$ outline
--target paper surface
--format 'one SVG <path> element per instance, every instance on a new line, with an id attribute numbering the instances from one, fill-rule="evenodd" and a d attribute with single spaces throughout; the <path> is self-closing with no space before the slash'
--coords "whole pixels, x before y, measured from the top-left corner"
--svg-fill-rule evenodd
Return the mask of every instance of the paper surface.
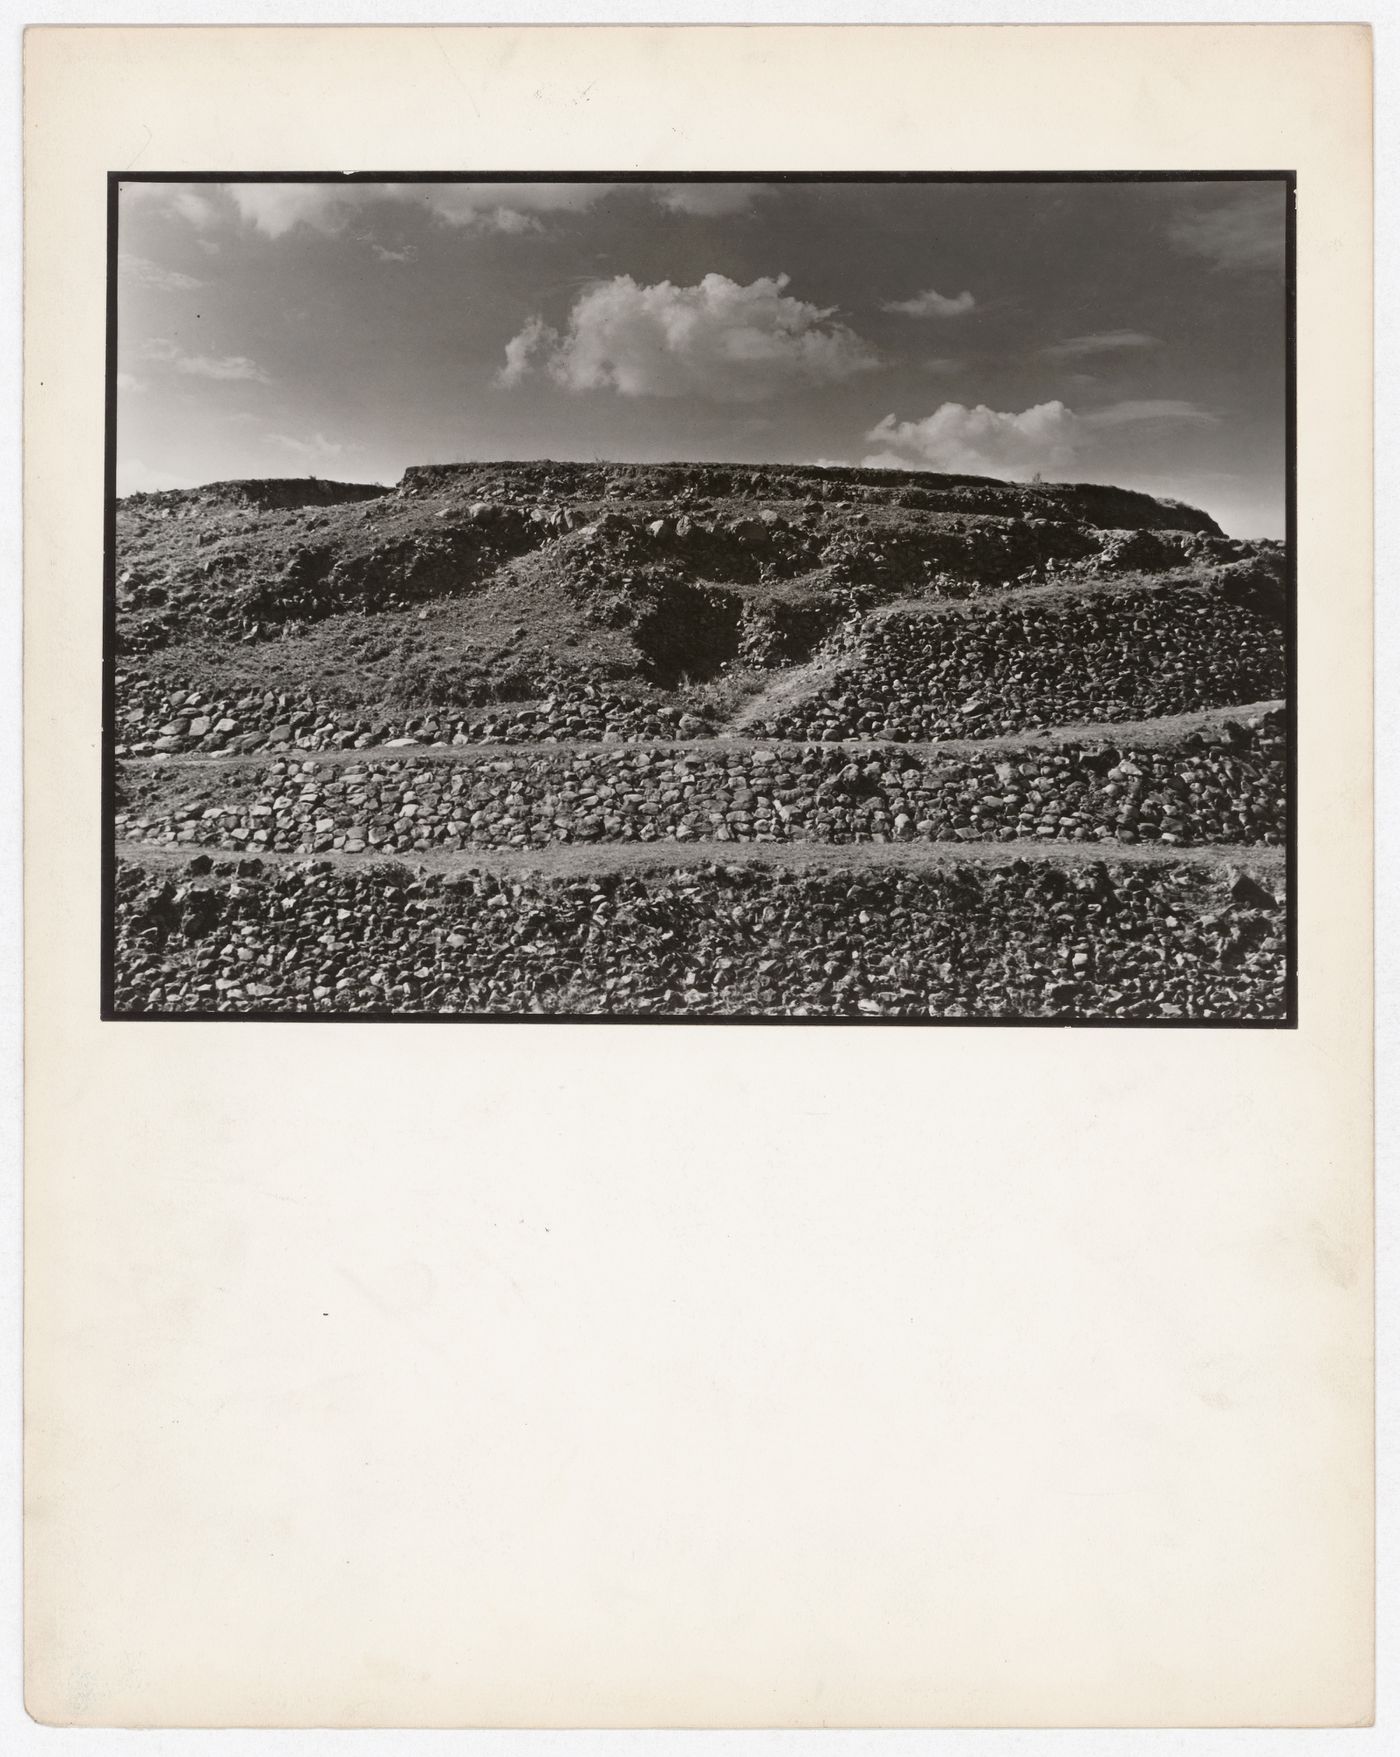
<path id="1" fill-rule="evenodd" d="M 29 34 L 26 104 L 27 1706 L 40 1721 L 77 1725 L 300 1726 L 1332 1725 L 1365 1723 L 1372 1708 L 1370 996 L 1370 38 L 1360 27 L 1099 29 L 47 30 Z M 909 1032 L 99 1023 L 98 952 L 106 178 L 110 170 L 349 170 L 1278 169 L 1298 172 L 1299 1029 L 1293 1032 Z"/>

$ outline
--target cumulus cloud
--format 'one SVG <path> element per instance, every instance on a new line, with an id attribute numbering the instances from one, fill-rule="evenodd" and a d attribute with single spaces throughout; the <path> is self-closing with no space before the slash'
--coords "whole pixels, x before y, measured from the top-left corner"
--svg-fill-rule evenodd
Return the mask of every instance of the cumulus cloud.
<path id="1" fill-rule="evenodd" d="M 345 193 L 336 185 L 251 183 L 227 185 L 228 194 L 239 217 L 270 238 L 277 238 L 303 224 L 324 233 L 337 232 L 345 223 L 350 208 Z"/>
<path id="2" fill-rule="evenodd" d="M 873 350 L 847 326 L 834 319 L 834 308 L 823 308 L 785 293 L 789 276 L 761 277 L 745 286 L 715 272 L 687 288 L 666 281 L 646 287 L 624 274 L 585 290 L 575 303 L 563 336 L 533 316 L 507 346 L 501 382 L 515 384 L 538 365 L 566 390 L 611 389 L 627 397 L 699 397 L 716 401 L 759 401 L 784 392 L 842 381 L 877 364 Z"/>
<path id="3" fill-rule="evenodd" d="M 918 421 L 898 421 L 890 414 L 867 433 L 867 440 L 885 449 L 863 460 L 870 467 L 918 468 L 1021 479 L 1038 472 L 1059 472 L 1072 466 L 1080 430 L 1077 416 L 1057 399 L 1015 413 L 996 411 L 984 405 L 942 404 L 933 414 Z"/>
<path id="4" fill-rule="evenodd" d="M 508 388 L 520 382 L 530 370 L 536 357 L 541 351 L 559 343 L 558 333 L 546 325 L 536 316 L 529 319 L 521 331 L 508 342 L 505 349 L 506 363 L 497 376 L 497 383 L 503 387 Z"/>
<path id="5" fill-rule="evenodd" d="M 882 310 L 918 318 L 952 318 L 971 312 L 976 306 L 974 295 L 967 289 L 955 297 L 945 296 L 932 288 L 905 300 L 884 302 Z"/>
<path id="6" fill-rule="evenodd" d="M 1160 345 L 1158 338 L 1143 332 L 1124 329 L 1117 329 L 1076 336 L 1046 347 L 1043 351 L 1049 357 L 1059 359 L 1076 359 L 1123 351 L 1149 349 Z"/>
<path id="7" fill-rule="evenodd" d="M 1123 401 L 1080 415 L 1057 399 L 1014 413 L 947 402 L 921 421 L 899 421 L 891 414 L 869 431 L 866 440 L 884 448 L 862 460 L 869 467 L 918 468 L 1023 480 L 1035 474 L 1058 476 L 1074 468 L 1080 453 L 1094 442 L 1098 430 L 1151 422 L 1213 422 L 1218 417 L 1190 402 L 1159 399 Z"/>
<path id="8" fill-rule="evenodd" d="M 118 272 L 130 281 L 140 285 L 163 290 L 195 290 L 207 285 L 204 281 L 179 271 L 166 268 L 148 259 L 121 251 L 118 257 Z"/>
<path id="9" fill-rule="evenodd" d="M 1168 237 L 1179 249 L 1206 262 L 1214 270 L 1226 272 L 1283 271 L 1286 216 L 1286 188 L 1280 183 L 1261 183 L 1242 186 L 1180 187 L 1185 205 L 1168 224 Z"/>

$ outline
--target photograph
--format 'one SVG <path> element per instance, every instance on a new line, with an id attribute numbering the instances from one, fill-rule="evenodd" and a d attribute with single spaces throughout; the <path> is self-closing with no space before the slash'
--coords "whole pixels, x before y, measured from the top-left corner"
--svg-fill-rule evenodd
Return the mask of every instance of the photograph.
<path id="1" fill-rule="evenodd" d="M 685 175 L 114 173 L 109 177 L 102 1016 L 106 1019 L 1262 1027 L 1296 1026 L 1293 779 L 1295 693 L 1293 176 L 1225 168 L 1209 172 Z"/>
<path id="2" fill-rule="evenodd" d="M 1365 24 L 466 23 L 30 28 L 23 43 L 23 970 L 23 1707 L 33 1738 L 365 1739 L 530 1737 L 870 1741 L 1349 1737 L 1377 1719 L 1374 1069 L 1375 378 L 1373 41 Z"/>

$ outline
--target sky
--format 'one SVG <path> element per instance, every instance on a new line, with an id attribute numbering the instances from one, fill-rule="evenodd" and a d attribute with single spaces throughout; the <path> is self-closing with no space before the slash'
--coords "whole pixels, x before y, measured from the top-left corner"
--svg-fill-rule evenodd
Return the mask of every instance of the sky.
<path id="1" fill-rule="evenodd" d="M 269 475 L 394 483 L 409 464 L 525 458 L 830 463 L 1118 484 L 1202 506 L 1233 536 L 1282 537 L 1285 493 L 1285 188 L 1280 182 L 351 183 L 122 183 L 118 227 L 118 493 Z"/>

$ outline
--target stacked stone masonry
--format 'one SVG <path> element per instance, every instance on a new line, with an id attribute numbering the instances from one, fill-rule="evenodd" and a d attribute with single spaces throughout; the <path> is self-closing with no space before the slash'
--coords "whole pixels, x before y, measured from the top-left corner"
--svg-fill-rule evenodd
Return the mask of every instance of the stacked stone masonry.
<path id="1" fill-rule="evenodd" d="M 211 695 L 194 687 L 167 689 L 148 679 L 128 684 L 120 677 L 117 756 L 247 754 L 252 752 L 353 750 L 399 741 L 406 746 L 457 746 L 476 743 L 559 741 L 587 739 L 632 741 L 696 735 L 711 729 L 707 720 L 667 704 L 646 705 L 601 688 L 566 689 L 536 702 L 504 704 L 468 715 L 445 713 L 384 716 L 328 707 L 311 692 L 249 692 L 240 696 Z"/>
<path id="2" fill-rule="evenodd" d="M 547 750 L 351 763 L 278 760 L 265 766 L 127 770 L 116 834 L 121 841 L 308 853 L 372 850 L 388 854 L 611 841 L 830 842 L 1048 840 L 1278 845 L 1283 839 L 1285 737 L 1281 714 L 1270 714 L 1252 728 L 1236 724 L 1210 742 L 1200 734 L 1178 747 L 1121 747 L 1100 743 L 946 756 L 890 746 L 864 752 L 818 746 Z"/>
<path id="3" fill-rule="evenodd" d="M 1277 1017 L 1282 1008 L 1284 912 L 1277 879 L 1164 864 L 1138 868 L 1102 862 L 1075 871 L 1031 861 L 939 871 L 796 874 L 712 863 L 690 872 L 511 881 L 482 874 L 424 876 L 389 867 L 351 871 L 316 862 L 273 870 L 248 860 L 220 863 L 208 876 L 172 878 L 122 866 L 117 883 L 117 1005 L 122 1012 L 564 1014 L 881 1018 L 1242 1019 Z"/>
<path id="4" fill-rule="evenodd" d="M 1280 697 L 1286 686 L 1286 655 L 1278 609 L 1265 597 L 1256 602 L 1218 588 L 1177 586 L 1125 591 L 1103 590 L 1071 595 L 1045 591 L 980 603 L 974 613 L 962 605 L 932 612 L 896 612 L 874 620 L 855 653 L 823 687 L 782 713 L 755 721 L 750 730 L 777 738 L 923 740 L 982 737 L 1073 722 L 1139 719 Z"/>

